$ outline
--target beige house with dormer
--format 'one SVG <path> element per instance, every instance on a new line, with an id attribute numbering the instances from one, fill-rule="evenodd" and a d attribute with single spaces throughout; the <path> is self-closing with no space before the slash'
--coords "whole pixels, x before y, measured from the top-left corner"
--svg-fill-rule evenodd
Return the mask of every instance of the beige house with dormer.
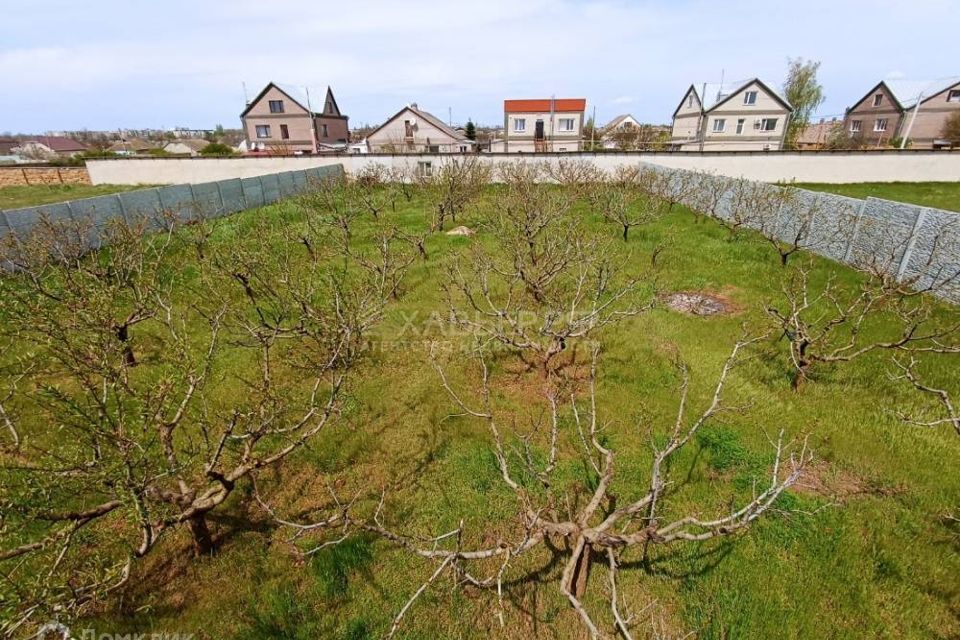
<path id="1" fill-rule="evenodd" d="M 756 78 L 730 83 L 706 83 L 690 86 L 674 113 L 671 140 L 673 148 L 683 151 L 770 151 L 782 149 L 789 120 L 793 110 L 788 101 L 768 84 Z"/>
<path id="2" fill-rule="evenodd" d="M 367 136 L 366 144 L 370 153 L 467 153 L 473 151 L 475 143 L 467 138 L 464 133 L 453 128 L 432 114 L 419 108 L 418 104 L 414 103 L 403 108 Z"/>

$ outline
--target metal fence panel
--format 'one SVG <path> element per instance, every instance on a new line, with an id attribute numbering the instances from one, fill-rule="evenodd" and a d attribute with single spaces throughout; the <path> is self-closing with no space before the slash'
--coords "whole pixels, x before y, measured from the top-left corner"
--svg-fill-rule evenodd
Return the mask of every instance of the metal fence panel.
<path id="1" fill-rule="evenodd" d="M 280 199 L 281 195 L 280 186 L 277 174 L 268 174 L 260 177 L 262 185 L 264 204 L 272 204 Z"/>
<path id="2" fill-rule="evenodd" d="M 193 198 L 193 193 L 189 185 L 171 185 L 158 188 L 158 195 L 163 209 L 167 214 L 179 221 L 189 221 L 194 219 L 196 210 Z"/>
<path id="3" fill-rule="evenodd" d="M 209 182 L 192 185 L 194 202 L 196 206 L 197 216 L 204 218 L 213 218 L 218 217 L 223 214 L 223 208 L 217 182 Z"/>
<path id="4" fill-rule="evenodd" d="M 250 178 L 244 178 L 240 180 L 244 199 L 247 206 L 251 208 L 263 206 L 265 203 L 263 190 L 260 177 L 254 177 Z"/>
<path id="5" fill-rule="evenodd" d="M 247 208 L 242 185 L 241 180 L 239 178 L 230 180 L 224 180 L 217 183 L 222 201 L 222 207 L 224 214 L 239 212 Z"/>

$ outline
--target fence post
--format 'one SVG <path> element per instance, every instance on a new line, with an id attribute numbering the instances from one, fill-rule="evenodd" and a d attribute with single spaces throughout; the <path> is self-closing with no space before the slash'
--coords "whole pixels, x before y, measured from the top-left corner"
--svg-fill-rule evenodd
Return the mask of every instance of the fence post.
<path id="1" fill-rule="evenodd" d="M 221 181 L 217 180 L 215 183 L 217 190 L 220 203 L 220 214 L 223 215 L 225 214 L 226 210 L 225 202 L 221 188 Z"/>
<path id="2" fill-rule="evenodd" d="M 860 206 L 851 231 L 847 241 L 847 246 L 844 253 L 843 262 L 849 265 L 854 242 L 856 239 L 858 233 L 861 220 L 867 204 L 867 200 L 863 199 Z"/>
<path id="3" fill-rule="evenodd" d="M 127 225 L 131 224 L 124 202 L 119 193 L 114 195 L 118 202 L 122 218 Z"/>
<path id="4" fill-rule="evenodd" d="M 917 215 L 909 237 L 907 245 L 902 256 L 896 277 L 897 282 L 901 282 L 908 266 L 910 258 L 915 247 L 919 230 L 922 226 L 926 216 L 926 208 L 921 208 Z"/>

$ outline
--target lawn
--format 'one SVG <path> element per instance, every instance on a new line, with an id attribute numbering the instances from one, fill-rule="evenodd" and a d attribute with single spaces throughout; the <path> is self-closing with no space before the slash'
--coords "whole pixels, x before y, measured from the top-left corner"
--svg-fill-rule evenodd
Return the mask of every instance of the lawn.
<path id="1" fill-rule="evenodd" d="M 30 185 L 12 186 L 0 188 L 0 209 L 4 210 L 66 201 L 146 188 L 149 185 L 95 185 L 73 184 L 57 184 L 55 185 Z"/>
<path id="2" fill-rule="evenodd" d="M 828 184 L 798 183 L 793 186 L 818 191 L 822 191 L 857 198 L 873 197 L 960 212 L 960 182 L 933 182 L 915 183 L 893 182 L 889 183 Z"/>
<path id="3" fill-rule="evenodd" d="M 949 430 L 908 427 L 891 411 L 896 406 L 915 406 L 913 392 L 889 377 L 889 355 L 871 354 L 844 366 L 824 367 L 801 392 L 791 390 L 786 346 L 774 334 L 764 344 L 764 355 L 738 368 L 731 383 L 731 404 L 745 404 L 743 411 L 723 415 L 705 427 L 678 464 L 675 509 L 722 513 L 734 497 L 743 498 L 771 460 L 770 439 L 782 428 L 791 438 L 808 434 L 817 460 L 807 484 L 790 490 L 770 513 L 744 533 L 699 544 L 656 547 L 647 563 L 638 550 L 627 555 L 620 586 L 621 606 L 636 614 L 635 637 L 751 638 L 947 638 L 960 636 L 960 537 L 945 516 L 960 506 L 960 439 Z M 327 482 L 344 495 L 390 487 L 387 518 L 421 535 L 437 535 L 465 521 L 464 548 L 492 542 L 518 512 L 511 492 L 502 483 L 483 421 L 460 416 L 429 363 L 422 336 L 448 340 L 435 326 L 446 310 L 440 291 L 455 265 L 477 243 L 497 251 L 487 232 L 471 238 L 432 234 L 427 239 L 428 260 L 415 262 L 404 280 L 403 294 L 389 305 L 364 365 L 351 380 L 347 418 L 260 480 L 260 489 L 280 514 L 292 518 L 328 504 Z M 137 566 L 130 585 L 95 616 L 73 626 L 105 633 L 180 633 L 202 638 L 381 638 L 396 614 L 435 567 L 380 540 L 358 534 L 299 563 L 289 551 L 290 531 L 274 525 L 261 509 L 234 505 L 215 519 L 215 533 L 222 541 L 217 554 L 188 563 L 178 561 L 173 552 L 190 546 L 186 536 L 178 533 Z M 712 383 L 744 324 L 756 329 L 766 321 L 764 306 L 777 300 L 785 273 L 770 245 L 751 231 L 737 235 L 682 208 L 631 232 L 628 239 L 580 204 L 589 232 L 600 235 L 632 275 L 646 273 L 656 246 L 667 247 L 656 259 L 662 291 L 710 291 L 729 299 L 734 312 L 710 317 L 689 316 L 661 306 L 605 329 L 598 384 L 601 419 L 618 454 L 617 491 L 628 495 L 649 480 L 650 438 L 661 437 L 672 424 L 678 391 L 677 355 L 690 365 L 692 412 L 709 403 Z M 513 568 L 504 586 L 505 627 L 497 621 L 497 594 L 437 582 L 410 608 L 397 638 L 585 638 L 582 625 L 556 586 L 560 567 L 545 549 Z M 266 221 L 276 230 L 302 227 L 303 211 L 288 201 L 221 220 L 213 243 L 245 242 L 255 224 Z M 496 364 L 494 378 L 505 385 L 519 425 L 525 427 L 543 411 L 524 373 L 507 359 Z M 426 202 L 418 196 L 383 214 L 409 233 L 424 230 Z M 604 567 L 594 567 L 585 604 L 611 633 Z M 811 256 L 816 276 L 855 286 L 861 276 L 845 267 Z M 446 359 L 453 383 L 466 392 L 477 379 L 463 357 Z M 570 489 L 592 481 L 585 467 L 568 460 L 559 475 Z M 190 281 L 194 257 L 186 249 L 176 264 Z M 476 209 L 457 222 L 480 229 Z M 355 232 L 368 243 L 371 226 L 364 223 Z M 940 373 L 957 393 L 957 381 L 943 368 Z M 945 318 L 957 311 L 940 305 L 936 312 Z"/>

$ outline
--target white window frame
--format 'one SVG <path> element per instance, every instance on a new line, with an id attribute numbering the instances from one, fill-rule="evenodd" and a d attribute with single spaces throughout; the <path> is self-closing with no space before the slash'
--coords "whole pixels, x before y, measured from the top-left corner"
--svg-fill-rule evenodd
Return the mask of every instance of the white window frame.
<path id="1" fill-rule="evenodd" d="M 575 118 L 559 118 L 557 122 L 558 122 L 558 131 L 563 132 L 575 132 Z"/>
<path id="2" fill-rule="evenodd" d="M 418 161 L 417 166 L 417 174 L 422 177 L 428 177 L 433 176 L 432 161 Z"/>
<path id="3" fill-rule="evenodd" d="M 947 102 L 960 102 L 960 89 L 953 89 L 948 91 L 947 98 Z"/>
<path id="4" fill-rule="evenodd" d="M 285 107 L 284 102 L 281 98 L 276 100 L 268 100 L 268 106 L 270 113 L 274 114 L 281 113 L 285 113 Z M 279 108 L 275 110 L 274 107 L 275 103 Z"/>
<path id="5" fill-rule="evenodd" d="M 255 125 L 256 138 L 261 139 L 272 138 L 271 129 L 270 125 Z M 261 135 L 262 132 L 266 135 Z"/>
<path id="6" fill-rule="evenodd" d="M 888 119 L 886 118 L 879 118 L 875 120 L 874 132 L 887 132 Z"/>
<path id="7" fill-rule="evenodd" d="M 745 126 L 745 118 L 741 118 L 737 120 L 736 133 L 738 135 L 742 134 Z"/>
<path id="8" fill-rule="evenodd" d="M 878 93 L 873 96 L 873 107 L 878 107 L 882 105 L 883 94 Z"/>
<path id="9" fill-rule="evenodd" d="M 768 133 L 776 131 L 777 126 L 779 118 L 762 118 L 760 124 L 760 132 Z M 767 124 L 772 122 L 772 127 L 768 128 Z"/>
<path id="10" fill-rule="evenodd" d="M 526 129 L 525 125 L 527 120 L 524 118 L 514 118 L 514 133 L 525 133 Z"/>
<path id="11" fill-rule="evenodd" d="M 744 100 L 743 104 L 749 106 L 756 105 L 758 95 L 758 91 L 754 90 L 744 92 Z"/>
<path id="12" fill-rule="evenodd" d="M 725 130 L 725 126 L 726 118 L 714 118 L 712 125 L 712 133 L 723 133 Z"/>
<path id="13" fill-rule="evenodd" d="M 862 120 L 851 120 L 850 125 L 850 133 L 857 133 L 861 132 L 862 128 Z"/>

